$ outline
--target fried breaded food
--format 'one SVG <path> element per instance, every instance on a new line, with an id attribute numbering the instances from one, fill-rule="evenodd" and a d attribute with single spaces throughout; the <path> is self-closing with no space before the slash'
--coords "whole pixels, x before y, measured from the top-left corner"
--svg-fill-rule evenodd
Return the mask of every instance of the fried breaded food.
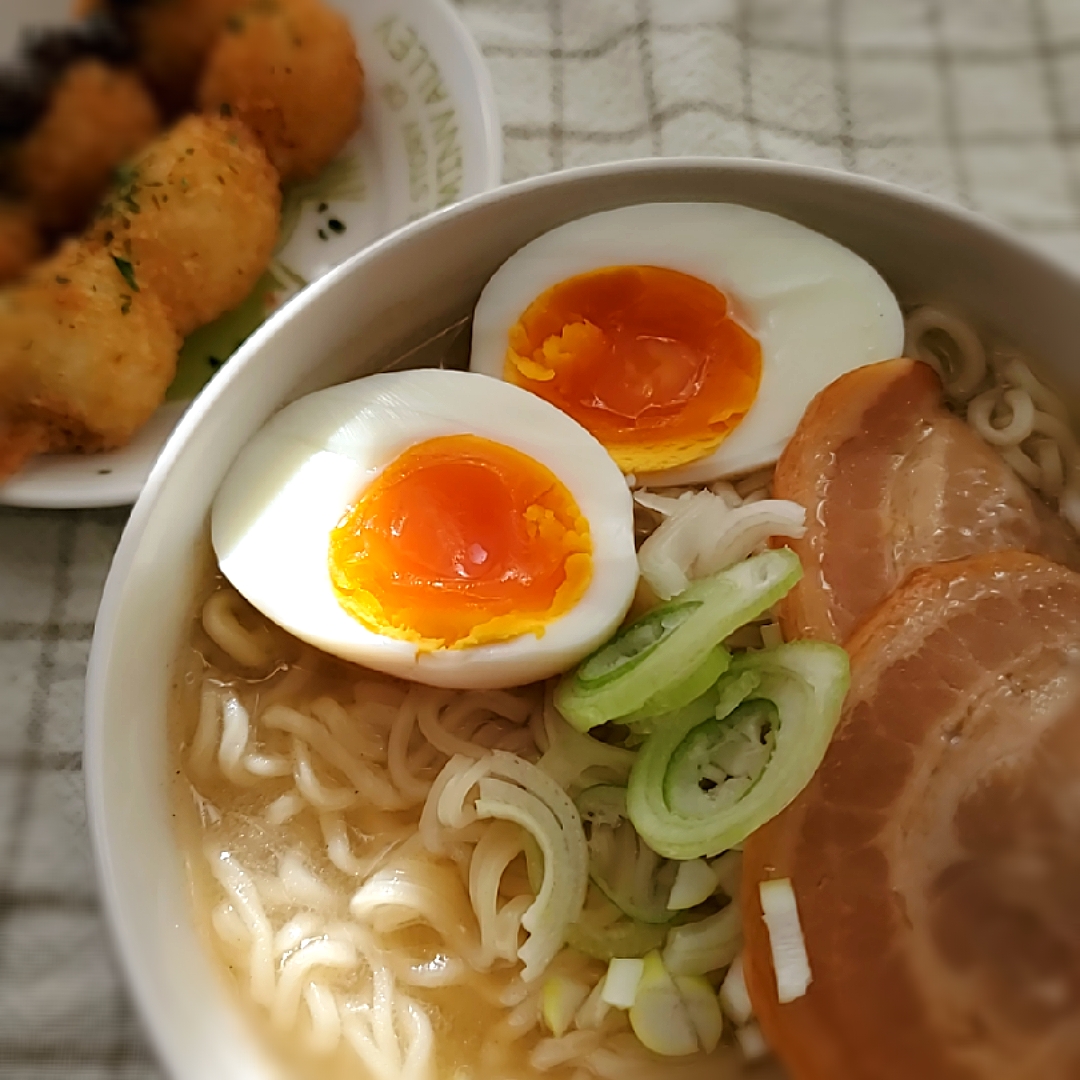
<path id="1" fill-rule="evenodd" d="M 169 116 L 177 115 L 191 106 L 207 55 L 230 15 L 246 6 L 251 0 L 148 0 L 132 3 L 127 0 L 78 0 L 75 6 L 75 15 L 85 15 L 97 10 L 109 8 L 122 19 L 135 41 L 140 72 Z"/>
<path id="2" fill-rule="evenodd" d="M 180 341 L 160 301 L 105 249 L 70 240 L 55 256 L 37 266 L 22 284 L 0 291 L 0 477 L 12 474 L 33 453 L 48 451 L 95 452 L 123 446 L 157 409 L 174 374 Z"/>
<path id="3" fill-rule="evenodd" d="M 258 0 L 231 20 L 208 57 L 197 100 L 207 112 L 227 108 L 254 130 L 285 182 L 316 176 L 340 151 L 359 124 L 365 80 L 347 19 L 318 0 Z"/>
<path id="4" fill-rule="evenodd" d="M 41 238 L 35 218 L 26 206 L 0 200 L 0 285 L 10 282 L 23 274 L 41 254 Z"/>
<path id="5" fill-rule="evenodd" d="M 228 118 L 189 116 L 153 142 L 125 166 L 121 180 L 108 197 L 89 236 L 131 266 L 140 284 L 158 295 L 178 332 L 186 335 L 237 305 L 247 296 L 270 261 L 280 224 L 281 195 L 278 175 L 258 141 L 242 123 Z"/>
<path id="6" fill-rule="evenodd" d="M 21 145 L 17 153 L 18 178 L 43 226 L 50 229 L 70 231 L 83 227 L 108 185 L 116 167 L 153 137 L 160 125 L 157 109 L 149 93 L 136 75 L 113 68 L 93 58 L 76 63 L 66 70 L 51 93 L 48 110 Z"/>

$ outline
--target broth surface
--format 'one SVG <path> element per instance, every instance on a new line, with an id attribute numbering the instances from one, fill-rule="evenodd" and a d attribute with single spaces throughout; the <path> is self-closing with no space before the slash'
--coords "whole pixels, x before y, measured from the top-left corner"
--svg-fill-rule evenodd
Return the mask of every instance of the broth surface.
<path id="1" fill-rule="evenodd" d="M 431 857 L 418 842 L 417 830 L 427 788 L 445 760 L 414 730 L 406 753 L 417 790 L 410 807 L 385 810 L 359 799 L 324 755 L 335 748 L 358 759 L 365 750 L 373 762 L 387 759 L 389 722 L 410 686 L 317 652 L 270 624 L 234 594 L 216 569 L 208 546 L 187 643 L 177 665 L 171 722 L 176 820 L 199 927 L 252 1021 L 298 1080 L 367 1080 L 390 1074 L 363 1060 L 347 1037 L 327 1052 L 307 996 L 327 991 L 340 1002 L 354 1001 L 360 1013 L 380 993 L 373 965 L 362 958 L 339 967 L 313 967 L 284 1006 L 281 991 L 290 962 L 312 941 L 352 925 L 393 982 L 393 993 L 422 1008 L 431 1023 L 437 1077 L 542 1077 L 571 1080 L 588 1052 L 607 1054 L 606 1069 L 614 1076 L 629 1068 L 642 1077 L 711 1077 L 766 1075 L 745 1066 L 729 1035 L 714 1054 L 666 1060 L 640 1047 L 623 1013 L 612 1010 L 602 1034 L 578 1031 L 578 1059 L 537 1070 L 529 1060 L 547 1034 L 538 1023 L 541 984 L 552 974 L 563 974 L 595 986 L 607 966 L 565 947 L 535 986 L 522 983 L 518 964 L 496 961 L 489 972 L 465 971 L 448 986 L 419 986 L 460 961 L 442 933 L 418 921 L 399 928 L 381 919 L 352 917 L 349 900 L 378 872 L 402 875 L 431 888 L 441 915 L 464 940 L 476 937 L 468 890 L 467 861 Z M 484 710 L 474 738 L 536 759 L 537 749 L 532 732 L 546 704 L 543 685 L 510 692 L 420 691 L 454 704 L 479 694 L 525 722 Z M 213 871 L 223 854 L 257 892 L 278 953 L 278 994 L 258 1002 L 250 935 L 238 904 Z M 338 702 L 337 722 L 351 727 L 357 737 L 348 747 L 268 727 L 259 721 L 271 707 L 286 706 L 326 732 L 333 724 L 320 723 L 335 712 L 332 702 Z M 200 730 L 205 692 L 220 692 L 243 707 L 250 728 L 240 738 L 227 717 L 211 743 Z M 519 855 L 501 879 L 500 903 L 531 893 L 525 862 Z M 229 654 L 208 634 L 204 624 L 218 619 L 246 631 Z M 397 1016 L 399 1052 L 408 1057 L 408 1030 Z M 253 658 L 261 650 L 266 660 L 246 667 L 235 657 Z M 379 716 L 365 724 L 358 698 Z M 298 775 L 309 777 L 305 799 L 298 795 Z M 347 849 L 327 842 L 330 835 L 347 837 Z M 428 1076 L 402 1067 L 401 1076 Z M 307 798 L 324 803 L 320 813 Z"/>

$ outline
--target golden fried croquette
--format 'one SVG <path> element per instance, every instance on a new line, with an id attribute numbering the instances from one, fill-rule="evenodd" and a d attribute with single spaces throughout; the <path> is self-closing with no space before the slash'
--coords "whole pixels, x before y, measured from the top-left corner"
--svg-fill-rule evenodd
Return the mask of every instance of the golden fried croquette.
<path id="1" fill-rule="evenodd" d="M 184 336 L 239 304 L 250 292 L 270 261 L 280 222 L 281 195 L 278 175 L 258 141 L 243 124 L 231 118 L 189 116 L 149 145 L 124 168 L 119 184 L 111 191 L 89 236 L 132 265 L 138 281 L 159 297 L 178 331 Z"/>
<path id="2" fill-rule="evenodd" d="M 136 75 L 111 68 L 96 59 L 78 61 L 65 72 L 53 90 L 46 113 L 23 142 L 17 153 L 18 181 L 29 198 L 43 227 L 58 230 L 74 230 L 83 226 L 108 185 L 116 167 L 153 137 L 159 127 L 159 116 L 151 96 Z"/>
<path id="3" fill-rule="evenodd" d="M 136 3 L 111 3 L 107 0 L 78 0 L 74 11 L 79 16 L 110 7 L 120 14 L 135 40 L 139 70 L 169 116 L 179 115 L 193 104 L 196 89 L 207 55 L 230 16 L 247 5 L 252 0 L 146 0 Z"/>
<path id="4" fill-rule="evenodd" d="M 0 476 L 14 472 L 30 454 L 43 451 L 100 451 L 124 445 L 158 407 L 175 371 L 180 340 L 159 300 L 137 280 L 130 267 L 119 263 L 107 250 L 70 240 L 53 257 L 37 266 L 21 284 L 0 291 Z"/>
<path id="5" fill-rule="evenodd" d="M 21 276 L 41 254 L 41 239 L 35 218 L 26 206 L 0 201 L 0 284 L 4 284 Z"/>
<path id="6" fill-rule="evenodd" d="M 226 108 L 249 125 L 262 142 L 285 182 L 315 176 L 337 155 L 359 124 L 365 79 L 357 55 L 356 44 L 346 19 L 319 0 L 258 0 L 230 21 L 209 56 L 199 90 L 199 103 L 207 112 Z"/>

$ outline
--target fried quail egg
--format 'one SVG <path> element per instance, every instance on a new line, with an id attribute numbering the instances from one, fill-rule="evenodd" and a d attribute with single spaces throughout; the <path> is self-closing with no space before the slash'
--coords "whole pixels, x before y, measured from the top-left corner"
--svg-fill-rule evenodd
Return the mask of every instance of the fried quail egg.
<path id="1" fill-rule="evenodd" d="M 505 687 L 527 683 L 566 670 L 609 637 L 629 607 L 638 580 L 631 497 L 624 478 L 604 447 L 571 417 L 522 388 L 466 372 L 428 369 L 375 375 L 312 394 L 284 407 L 243 447 L 216 496 L 211 513 L 212 542 L 222 571 L 243 596 L 271 620 L 322 650 L 382 671 L 432 685 L 459 688 Z"/>

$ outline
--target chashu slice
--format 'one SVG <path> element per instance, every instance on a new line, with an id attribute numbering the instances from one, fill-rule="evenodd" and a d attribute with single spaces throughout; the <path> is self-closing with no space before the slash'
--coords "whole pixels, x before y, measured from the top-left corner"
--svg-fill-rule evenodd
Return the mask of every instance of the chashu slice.
<path id="1" fill-rule="evenodd" d="M 875 611 L 849 641 L 853 679 L 843 715 L 823 765 L 800 797 L 747 841 L 742 872 L 747 981 L 764 1032 L 796 1080 L 1076 1080 L 1080 1075 L 1080 575 L 1025 552 L 1000 552 L 918 570 Z M 762 879 L 789 878 L 797 898 L 812 978 L 806 995 L 780 1006 L 758 891 Z"/>
<path id="2" fill-rule="evenodd" d="M 774 498 L 794 500 L 807 508 L 807 532 L 799 541 L 786 541 L 802 559 L 805 576 L 780 605 L 780 621 L 787 640 L 804 637 L 843 643 L 860 620 L 915 568 L 984 552 L 1014 548 L 1037 553 L 1080 570 L 1080 546 L 1071 532 L 964 421 L 944 408 L 939 378 L 929 366 L 906 358 L 860 368 L 836 380 L 812 401 L 778 464 L 773 485 Z"/>

